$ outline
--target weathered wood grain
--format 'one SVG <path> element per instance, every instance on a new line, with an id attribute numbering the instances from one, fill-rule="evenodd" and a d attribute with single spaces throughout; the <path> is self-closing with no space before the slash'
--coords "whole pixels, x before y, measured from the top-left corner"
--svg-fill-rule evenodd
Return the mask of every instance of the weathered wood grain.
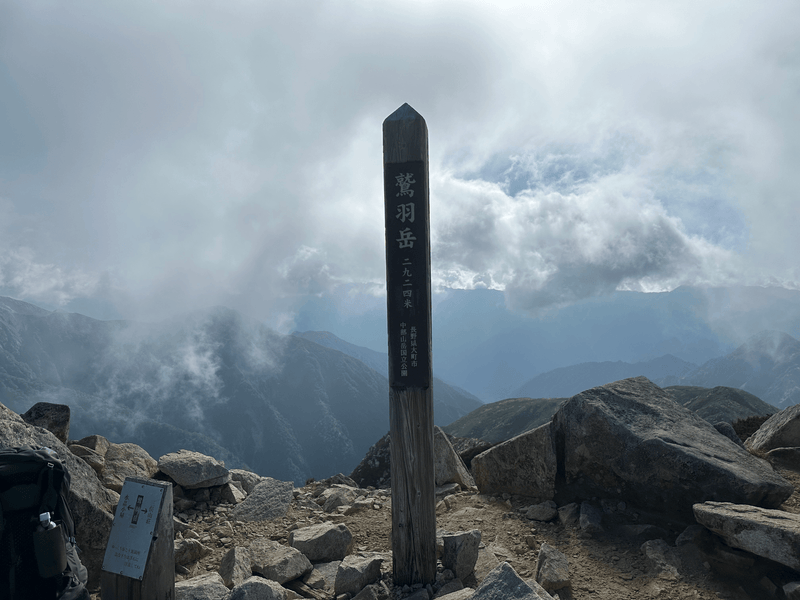
<path id="1" fill-rule="evenodd" d="M 387 267 L 387 325 L 389 334 L 390 424 L 393 574 L 395 585 L 434 583 L 436 572 L 435 481 L 433 455 L 433 403 L 431 347 L 430 254 L 427 127 L 423 118 L 405 103 L 383 122 L 384 175 Z M 414 247 L 401 242 L 403 233 L 414 236 Z M 400 183 L 404 178 L 414 184 L 409 189 L 415 193 L 404 192 Z"/>

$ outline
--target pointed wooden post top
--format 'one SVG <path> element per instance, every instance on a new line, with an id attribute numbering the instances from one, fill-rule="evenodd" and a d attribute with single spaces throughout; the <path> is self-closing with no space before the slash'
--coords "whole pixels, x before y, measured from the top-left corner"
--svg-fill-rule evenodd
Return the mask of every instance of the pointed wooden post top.
<path id="1" fill-rule="evenodd" d="M 428 161 L 428 139 L 427 126 L 423 117 L 409 105 L 405 103 L 383 121 L 383 134 L 384 164 L 393 163 L 401 163 L 415 161 Z"/>

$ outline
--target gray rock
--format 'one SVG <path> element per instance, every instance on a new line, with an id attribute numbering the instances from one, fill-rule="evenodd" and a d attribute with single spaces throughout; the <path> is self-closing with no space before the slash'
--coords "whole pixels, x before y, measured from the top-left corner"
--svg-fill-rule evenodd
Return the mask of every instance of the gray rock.
<path id="1" fill-rule="evenodd" d="M 286 600 L 288 596 L 286 589 L 276 582 L 256 576 L 252 576 L 232 589 L 228 600 Z"/>
<path id="2" fill-rule="evenodd" d="M 54 450 L 64 464 L 71 476 L 71 485 L 67 501 L 74 517 L 77 542 L 82 551 L 80 559 L 89 572 L 89 586 L 93 588 L 98 586 L 105 550 L 113 520 L 113 511 L 119 499 L 119 494 L 105 488 L 100 482 L 95 471 L 82 460 L 78 458 L 52 433 L 44 429 L 32 426 L 11 410 L 0 404 L 0 446 L 11 447 L 31 446 L 38 447 L 48 447 Z"/>
<path id="3" fill-rule="evenodd" d="M 243 489 L 247 494 L 251 493 L 258 483 L 262 481 L 263 477 L 252 472 L 240 469 L 230 469 L 230 473 L 232 481 L 236 481 L 240 483 Z"/>
<path id="4" fill-rule="evenodd" d="M 757 557 L 748 552 L 728 546 L 720 537 L 703 527 L 701 532 L 697 534 L 691 546 L 681 546 L 681 552 L 686 549 L 697 548 L 701 554 L 702 562 L 708 562 L 714 571 L 721 575 L 735 578 L 740 577 L 743 572 L 747 572 L 754 567 Z"/>
<path id="5" fill-rule="evenodd" d="M 483 452 L 491 448 L 494 444 L 486 441 L 475 438 L 466 438 L 451 436 L 448 435 L 448 438 L 451 442 L 455 451 L 457 452 L 468 469 L 471 469 L 471 462 L 474 457 Z"/>
<path id="6" fill-rule="evenodd" d="M 489 494 L 510 493 L 536 498 L 542 501 L 553 499 L 555 491 L 556 461 L 555 445 L 550 422 L 495 446 L 473 458 L 472 467 L 476 485 L 482 493 Z"/>
<path id="7" fill-rule="evenodd" d="M 175 582 L 175 596 L 176 600 L 229 600 L 230 596 L 230 592 L 223 582 L 218 573 L 212 572 L 183 581 Z"/>
<path id="8" fill-rule="evenodd" d="M 765 458 L 771 464 L 790 469 L 796 471 L 800 471 L 800 447 L 782 447 L 780 448 L 775 448 L 766 453 Z"/>
<path id="9" fill-rule="evenodd" d="M 464 588 L 457 591 L 450 592 L 444 595 L 435 595 L 436 600 L 470 600 L 473 596 L 475 590 L 471 588 Z"/>
<path id="10" fill-rule="evenodd" d="M 477 560 L 481 538 L 481 532 L 478 529 L 442 535 L 443 546 L 442 561 L 443 567 L 452 571 L 456 578 L 462 580 L 474 572 Z"/>
<path id="11" fill-rule="evenodd" d="M 226 587 L 231 588 L 242 583 L 252 576 L 251 563 L 252 565 L 252 558 L 247 548 L 237 546 L 229 550 L 222 558 L 218 571 Z"/>
<path id="12" fill-rule="evenodd" d="M 437 598 L 441 597 L 456 591 L 463 590 L 465 587 L 460 579 L 453 579 L 441 586 L 441 587 L 435 595 L 434 597 Z"/>
<path id="13" fill-rule="evenodd" d="M 675 549 L 671 547 L 662 539 L 655 539 L 644 542 L 640 548 L 646 558 L 646 561 L 650 570 L 661 579 L 676 580 L 680 578 L 679 570 L 680 566 L 680 559 Z"/>
<path id="14" fill-rule="evenodd" d="M 548 593 L 553 592 L 570 587 L 569 570 L 568 558 L 562 553 L 552 546 L 543 542 L 540 548 L 535 571 L 535 579 Z"/>
<path id="15" fill-rule="evenodd" d="M 298 550 L 282 545 L 277 542 L 263 538 L 258 538 L 250 543 L 248 547 L 251 558 L 251 571 L 281 584 L 299 578 L 310 572 L 313 568 L 309 560 Z"/>
<path id="16" fill-rule="evenodd" d="M 70 406 L 62 404 L 54 404 L 46 402 L 38 402 L 20 416 L 24 421 L 34 426 L 41 427 L 51 432 L 60 441 L 65 444 L 67 443 L 70 426 Z"/>
<path id="17" fill-rule="evenodd" d="M 700 525 L 696 523 L 686 527 L 682 533 L 675 539 L 675 546 L 680 547 L 689 544 L 696 544 L 698 536 L 706 529 Z"/>
<path id="18" fill-rule="evenodd" d="M 485 547 L 483 548 L 479 548 L 478 559 L 477 559 L 474 571 L 475 580 L 478 582 L 482 582 L 488 574 L 498 566 L 500 562 L 495 554 L 488 548 Z"/>
<path id="19" fill-rule="evenodd" d="M 390 468 L 390 435 L 387 433 L 367 451 L 366 455 L 355 469 L 351 472 L 351 477 L 359 486 L 364 487 L 372 486 L 378 488 L 384 488 L 390 486 L 391 477 Z"/>
<path id="20" fill-rule="evenodd" d="M 100 435 L 89 435 L 75 442 L 70 442 L 70 444 L 74 443 L 92 450 L 96 452 L 99 456 L 104 457 L 107 451 L 110 446 L 110 442 L 104 437 Z"/>
<path id="21" fill-rule="evenodd" d="M 361 556 L 357 555 L 351 555 L 346 557 L 340 564 L 337 571 L 334 586 L 334 592 L 336 596 L 347 593 L 355 595 L 368 585 L 375 582 L 380 578 L 381 570 L 382 556 L 372 555 Z"/>
<path id="22" fill-rule="evenodd" d="M 330 513 L 340 506 L 348 505 L 354 502 L 359 495 L 358 489 L 346 485 L 336 484 L 325 490 L 319 497 L 318 501 L 322 501 L 323 505 L 323 509 L 326 513 Z"/>
<path id="23" fill-rule="evenodd" d="M 694 514 L 698 522 L 721 537 L 729 546 L 742 549 L 758 556 L 764 557 L 787 566 L 800 572 L 800 515 L 778 510 L 765 509 L 753 506 L 719 502 L 706 502 L 693 506 Z"/>
<path id="24" fill-rule="evenodd" d="M 450 483 L 440 486 L 436 486 L 434 491 L 435 495 L 435 499 L 438 501 L 444 499 L 446 496 L 455 494 L 461 491 L 461 486 L 457 483 Z"/>
<path id="25" fill-rule="evenodd" d="M 355 500 L 350 506 L 348 506 L 344 512 L 345 515 L 352 515 L 368 511 L 374 510 L 374 501 L 371 499 Z"/>
<path id="26" fill-rule="evenodd" d="M 324 582 L 324 589 L 330 592 L 333 592 L 337 572 L 341 561 L 333 561 L 325 563 L 318 563 L 313 565 L 314 571 L 319 573 L 322 577 Z"/>
<path id="27" fill-rule="evenodd" d="M 233 519 L 241 521 L 253 521 L 272 520 L 285 515 L 291 503 L 293 496 L 293 483 L 279 481 L 266 476 L 249 494 L 243 502 L 234 507 L 230 514 Z"/>
<path id="28" fill-rule="evenodd" d="M 315 568 L 311 568 L 313 569 L 302 578 L 302 582 L 310 588 L 316 590 L 321 590 L 326 589 L 327 583 L 321 572 Z"/>
<path id="29" fill-rule="evenodd" d="M 104 456 L 104 466 L 100 476 L 104 486 L 120 493 L 126 477 L 152 478 L 158 470 L 157 462 L 142 448 L 136 444 L 128 443 L 118 444 L 110 443 Z"/>
<path id="30" fill-rule="evenodd" d="M 525 579 L 525 581 L 538 595 L 541 600 L 556 600 L 533 578 Z M 571 598 L 571 587 L 568 592 L 561 591 L 566 598 Z"/>
<path id="31" fill-rule="evenodd" d="M 800 581 L 794 581 L 787 584 L 783 586 L 783 590 L 786 600 L 800 600 Z"/>
<path id="32" fill-rule="evenodd" d="M 724 421 L 720 421 L 713 425 L 718 432 L 726 437 L 738 445 L 744 447 L 743 443 L 736 432 L 730 422 Z"/>
<path id="33" fill-rule="evenodd" d="M 559 522 L 566 527 L 576 525 L 579 523 L 580 513 L 580 505 L 573 502 L 563 506 L 558 509 L 558 514 Z"/>
<path id="34" fill-rule="evenodd" d="M 359 488 L 359 484 L 351 478 L 341 473 L 337 473 L 337 474 L 317 482 L 320 485 L 327 488 L 336 485 L 343 485 L 357 489 Z"/>
<path id="35" fill-rule="evenodd" d="M 174 554 L 175 564 L 183 566 L 191 564 L 212 553 L 212 549 L 203 545 L 198 539 L 185 538 L 174 541 Z"/>
<path id="36" fill-rule="evenodd" d="M 775 448 L 786 447 L 800 447 L 800 404 L 795 404 L 773 415 L 763 423 L 759 429 L 745 441 L 745 446 L 752 451 L 756 452 L 765 453 Z"/>
<path id="37" fill-rule="evenodd" d="M 771 507 L 779 505 L 792 493 L 792 486 L 772 470 L 768 463 L 750 454 L 719 433 L 707 422 L 674 401 L 672 397 L 644 377 L 634 377 L 591 389 L 578 394 L 560 406 L 553 418 L 553 427 L 560 446 L 558 452 L 564 461 L 565 490 L 582 497 L 598 496 L 609 498 L 619 497 L 656 511 L 688 517 L 693 504 L 707 500 L 725 500 Z"/>
<path id="38" fill-rule="evenodd" d="M 300 551 L 312 562 L 328 562 L 342 559 L 352 550 L 353 536 L 349 529 L 343 524 L 322 523 L 317 525 L 296 529 L 289 534 L 289 545 Z"/>
<path id="39" fill-rule="evenodd" d="M 381 583 L 377 584 L 371 584 L 363 588 L 359 593 L 354 596 L 352 600 L 388 600 L 389 596 L 388 591 Z"/>
<path id="40" fill-rule="evenodd" d="M 472 600 L 541 600 L 539 595 L 525 582 L 507 562 L 503 562 L 496 567 L 487 575 L 471 597 Z"/>
<path id="41" fill-rule="evenodd" d="M 580 510 L 579 523 L 581 530 L 591 535 L 595 535 L 604 531 L 602 524 L 602 511 L 588 501 L 583 501 L 580 506 Z"/>
<path id="42" fill-rule="evenodd" d="M 74 455 L 80 458 L 96 472 L 99 478 L 100 477 L 105 466 L 105 458 L 99 454 L 94 450 L 80 445 L 76 443 L 71 443 L 67 446 Z"/>
<path id="43" fill-rule="evenodd" d="M 231 478 L 229 471 L 225 466 L 214 458 L 200 453 L 186 450 L 179 450 L 179 452 L 166 454 L 158 460 L 158 468 L 185 489 L 205 488 L 222 485 L 229 482 Z"/>
<path id="44" fill-rule="evenodd" d="M 525 515 L 528 519 L 546 522 L 554 520 L 559 514 L 556 503 L 551 500 L 542 503 L 530 506 L 526 512 Z"/>
<path id="45" fill-rule="evenodd" d="M 435 485 L 442 486 L 448 483 L 455 483 L 466 489 L 471 489 L 475 488 L 475 482 L 459 455 L 457 454 L 447 436 L 439 426 L 434 426 L 434 463 Z"/>
<path id="46" fill-rule="evenodd" d="M 238 504 L 245 500 L 247 494 L 232 482 L 222 485 L 219 494 L 221 501 L 231 504 Z"/>

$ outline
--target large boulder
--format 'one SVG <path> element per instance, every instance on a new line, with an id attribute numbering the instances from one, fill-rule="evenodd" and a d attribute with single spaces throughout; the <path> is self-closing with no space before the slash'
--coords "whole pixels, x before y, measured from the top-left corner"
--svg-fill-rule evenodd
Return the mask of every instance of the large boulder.
<path id="1" fill-rule="evenodd" d="M 329 562 L 342 559 L 351 551 L 353 544 L 353 535 L 345 524 L 323 523 L 296 529 L 290 533 L 288 541 L 289 545 L 303 553 L 311 562 Z"/>
<path id="2" fill-rule="evenodd" d="M 285 515 L 293 498 L 293 483 L 280 481 L 269 477 L 265 477 L 255 487 L 245 500 L 236 506 L 231 513 L 232 518 L 241 521 L 258 521 L 275 519 Z"/>
<path id="3" fill-rule="evenodd" d="M 759 429 L 745 441 L 745 446 L 752 451 L 764 453 L 776 448 L 789 447 L 800 447 L 800 404 L 795 404 L 773 415 L 763 423 Z"/>
<path id="4" fill-rule="evenodd" d="M 340 563 L 335 577 L 334 592 L 337 597 L 342 594 L 356 594 L 369 584 L 380 580 L 382 557 L 376 554 L 367 555 L 349 555 Z"/>
<path id="5" fill-rule="evenodd" d="M 478 556 L 481 539 L 481 531 L 475 530 L 452 533 L 443 533 L 442 538 L 443 550 L 441 559 L 443 567 L 452 571 L 457 579 L 463 580 L 474 572 Z"/>
<path id="6" fill-rule="evenodd" d="M 554 547 L 545 542 L 540 547 L 536 565 L 536 569 L 535 580 L 548 592 L 554 592 L 566 587 L 571 587 L 569 575 L 569 565 L 567 557 Z"/>
<path id="7" fill-rule="evenodd" d="M 233 482 L 238 482 L 246 494 L 251 493 L 258 483 L 262 481 L 263 477 L 250 471 L 239 469 L 231 469 L 230 472 L 231 478 Z"/>
<path id="8" fill-rule="evenodd" d="M 783 564 L 800 572 L 800 515 L 778 510 L 771 510 L 751 506 L 717 502 L 706 502 L 693 507 L 695 517 L 699 523 L 720 536 L 728 545 Z"/>
<path id="9" fill-rule="evenodd" d="M 472 600 L 541 600 L 540 595 L 518 575 L 514 569 L 506 561 L 496 567 L 487 575 L 471 597 Z"/>
<path id="10" fill-rule="evenodd" d="M 82 552 L 80 558 L 89 573 L 89 586 L 93 589 L 99 587 L 99 581 L 106 545 L 113 520 L 113 511 L 119 499 L 119 495 L 103 487 L 94 471 L 81 459 L 73 455 L 65 445 L 49 431 L 28 424 L 17 414 L 0 404 L 0 446 L 11 447 L 31 446 L 51 448 L 58 454 L 70 475 L 71 484 L 68 502 L 74 518 L 77 543 Z"/>
<path id="11" fill-rule="evenodd" d="M 434 463 L 435 485 L 441 486 L 447 483 L 456 483 L 465 489 L 475 488 L 475 483 L 473 478 L 470 474 L 461 458 L 456 452 L 447 436 L 440 427 L 434 426 Z"/>
<path id="12" fill-rule="evenodd" d="M 317 500 L 323 507 L 324 512 L 329 513 L 334 512 L 338 507 L 352 504 L 360 494 L 359 488 L 355 488 L 348 485 L 340 484 L 336 484 L 326 489 L 318 496 Z"/>
<path id="13" fill-rule="evenodd" d="M 555 492 L 556 466 L 556 450 L 550 422 L 497 445 L 472 458 L 472 467 L 476 485 L 482 493 L 488 494 L 509 493 L 535 498 L 541 501 L 553 499 Z"/>
<path id="14" fill-rule="evenodd" d="M 80 445 L 76 443 L 71 443 L 67 446 L 74 455 L 80 458 L 90 466 L 98 475 L 98 477 L 102 477 L 102 472 L 105 466 L 105 458 L 99 454 L 94 450 Z"/>
<path id="15" fill-rule="evenodd" d="M 176 600 L 228 600 L 230 593 L 217 572 L 211 572 L 187 580 L 176 582 L 175 587 L 175 596 Z"/>
<path id="16" fill-rule="evenodd" d="M 70 426 L 70 406 L 62 404 L 56 404 L 45 402 L 38 402 L 27 411 L 21 415 L 22 419 L 26 422 L 35 426 L 42 427 L 55 435 L 61 442 L 66 444 L 68 439 Z"/>
<path id="17" fill-rule="evenodd" d="M 258 538 L 249 543 L 248 549 L 251 559 L 252 572 L 282 584 L 298 578 L 312 571 L 313 567 L 309 560 L 299 551 L 293 548 L 282 545 L 275 541 L 264 538 Z"/>
<path id="18" fill-rule="evenodd" d="M 776 507 L 792 494 L 793 486 L 775 473 L 767 462 L 752 455 L 715 430 L 713 426 L 674 401 L 670 395 L 644 377 L 636 377 L 593 388 L 574 396 L 560 407 L 552 419 L 559 462 L 559 473 L 564 475 L 566 496 L 621 498 L 657 511 L 690 517 L 693 504 L 706 501 L 725 501 L 769 507 Z"/>
<path id="19" fill-rule="evenodd" d="M 175 453 L 170 453 L 163 456 L 158 460 L 158 469 L 185 489 L 207 488 L 222 485 L 232 480 L 229 472 L 224 465 L 212 457 L 196 452 L 181 449 Z"/>
<path id="20" fill-rule="evenodd" d="M 253 575 L 251 569 L 252 559 L 249 551 L 247 548 L 236 546 L 228 551 L 222 558 L 218 571 L 223 580 L 225 586 L 231 588 L 242 583 Z"/>
<path id="21" fill-rule="evenodd" d="M 245 581 L 233 588 L 228 600 L 286 600 L 287 596 L 287 590 L 274 581 L 257 576 L 252 576 Z"/>
<path id="22" fill-rule="evenodd" d="M 120 493 L 126 477 L 152 478 L 158 470 L 157 462 L 141 447 L 132 443 L 124 443 L 120 444 L 110 443 L 104 457 L 104 464 L 101 474 L 102 483 L 108 488 Z"/>

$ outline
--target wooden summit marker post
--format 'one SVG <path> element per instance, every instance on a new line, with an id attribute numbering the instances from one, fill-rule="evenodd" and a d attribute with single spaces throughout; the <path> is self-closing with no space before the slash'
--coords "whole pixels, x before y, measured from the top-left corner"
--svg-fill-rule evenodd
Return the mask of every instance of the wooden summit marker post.
<path id="1" fill-rule="evenodd" d="M 436 575 L 436 537 L 434 464 L 433 459 L 433 425 L 431 329 L 430 255 L 427 127 L 423 117 L 405 103 L 383 122 L 383 142 L 387 291 L 387 315 L 390 395 L 390 440 L 391 462 L 393 576 L 396 585 L 433 583 Z"/>

